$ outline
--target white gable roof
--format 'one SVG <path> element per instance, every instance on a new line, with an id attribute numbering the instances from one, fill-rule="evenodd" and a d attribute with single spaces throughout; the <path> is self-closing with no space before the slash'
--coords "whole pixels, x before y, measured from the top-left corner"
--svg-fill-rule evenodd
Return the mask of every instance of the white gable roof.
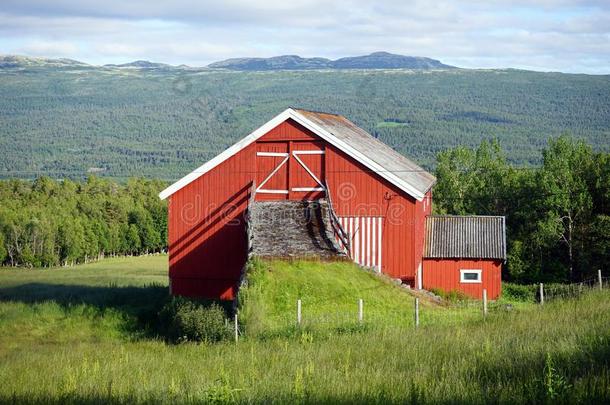
<path id="1" fill-rule="evenodd" d="M 158 196 L 163 200 L 190 183 L 255 141 L 286 120 L 292 119 L 342 151 L 405 192 L 420 201 L 436 181 L 435 177 L 408 159 L 341 116 L 288 108 L 268 122 L 209 161 L 162 191 Z"/>

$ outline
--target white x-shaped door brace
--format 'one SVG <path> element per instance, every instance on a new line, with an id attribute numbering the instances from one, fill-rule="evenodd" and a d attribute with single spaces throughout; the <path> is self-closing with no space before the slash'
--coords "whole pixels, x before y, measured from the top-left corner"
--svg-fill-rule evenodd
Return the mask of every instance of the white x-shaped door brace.
<path id="1" fill-rule="evenodd" d="M 289 158 L 289 153 L 277 152 L 257 152 L 257 156 L 262 157 L 285 157 L 282 160 L 261 183 L 257 188 L 256 192 L 264 193 L 277 194 L 288 194 L 288 190 L 264 189 L 263 187 L 271 178 L 274 175 L 285 165 Z"/>
<path id="2" fill-rule="evenodd" d="M 288 194 L 288 190 L 270 189 L 263 189 L 264 185 L 286 164 L 290 156 L 290 153 L 276 152 L 257 152 L 257 157 L 282 157 L 284 158 L 270 173 L 261 183 L 257 188 L 255 192 L 274 194 Z M 319 187 L 296 187 L 292 188 L 292 191 L 299 192 L 325 191 L 324 185 L 318 177 L 313 172 L 299 157 L 299 155 L 322 155 L 326 152 L 322 150 L 303 150 L 301 151 L 292 151 L 292 154 L 295 159 L 319 185 Z"/>
<path id="3" fill-rule="evenodd" d="M 299 192 L 324 191 L 325 191 L 324 185 L 321 181 L 313 172 L 299 157 L 299 155 L 324 155 L 325 152 L 322 150 L 303 150 L 299 151 L 292 151 L 292 154 L 295 159 L 319 185 L 319 187 L 298 187 L 292 188 L 292 191 Z"/>

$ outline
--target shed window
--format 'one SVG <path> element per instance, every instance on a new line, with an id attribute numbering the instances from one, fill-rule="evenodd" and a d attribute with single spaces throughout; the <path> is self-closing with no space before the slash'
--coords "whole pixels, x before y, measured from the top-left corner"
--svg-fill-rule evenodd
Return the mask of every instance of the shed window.
<path id="1" fill-rule="evenodd" d="M 482 282 L 481 278 L 481 274 L 482 270 L 480 269 L 461 269 L 460 272 L 460 282 L 463 283 L 480 283 Z"/>

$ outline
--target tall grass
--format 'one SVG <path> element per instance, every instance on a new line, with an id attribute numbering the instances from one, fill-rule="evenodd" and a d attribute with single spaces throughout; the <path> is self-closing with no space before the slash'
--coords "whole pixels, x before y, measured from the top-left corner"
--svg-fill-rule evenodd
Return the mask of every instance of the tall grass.
<path id="1" fill-rule="evenodd" d="M 393 328 L 356 329 L 345 333 L 318 334 L 306 332 L 288 337 L 246 338 L 237 343 L 169 345 L 140 331 L 137 313 L 129 312 L 127 307 L 116 304 L 105 306 L 84 296 L 72 301 L 31 300 L 5 292 L 18 286 L 19 275 L 15 273 L 8 288 L 0 281 L 0 403 L 200 403 L 205 402 L 308 403 L 607 403 L 610 399 L 610 298 L 606 292 L 592 292 L 576 300 L 550 302 L 544 306 L 506 312 L 492 312 L 485 321 L 481 317 L 456 324 L 432 323 L 416 329 L 410 325 Z M 153 294 L 146 294 L 147 286 L 131 286 L 136 297 L 141 292 L 141 308 L 152 304 Z"/>

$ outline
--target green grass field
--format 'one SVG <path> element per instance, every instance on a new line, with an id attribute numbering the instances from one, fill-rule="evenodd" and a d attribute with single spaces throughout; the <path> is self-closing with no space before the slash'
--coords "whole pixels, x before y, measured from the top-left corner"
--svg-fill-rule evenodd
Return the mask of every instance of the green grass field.
<path id="1" fill-rule="evenodd" d="M 213 403 L 236 402 L 261 403 L 407 403 L 607 403 L 610 399 L 610 298 L 607 292 L 592 292 L 577 300 L 548 302 L 543 308 L 533 305 L 516 306 L 512 311 L 493 310 L 485 321 L 474 308 L 458 309 L 424 305 L 421 313 L 440 314 L 417 329 L 407 322 L 390 327 L 373 325 L 350 328 L 305 329 L 296 333 L 245 337 L 238 343 L 169 345 L 153 333 L 155 313 L 167 297 L 167 256 L 144 257 L 112 259 L 73 268 L 44 270 L 0 269 L 0 403 Z M 302 298 L 304 319 L 329 312 L 357 313 L 357 298 L 365 299 L 365 316 L 412 309 L 412 298 L 399 288 L 346 264 L 269 263 L 255 266 L 243 303 L 246 328 L 255 305 L 260 305 L 259 321 L 273 327 L 282 327 L 275 320 L 287 311 L 294 315 L 293 302 L 298 295 Z M 459 321 L 444 322 L 451 317 Z"/>

